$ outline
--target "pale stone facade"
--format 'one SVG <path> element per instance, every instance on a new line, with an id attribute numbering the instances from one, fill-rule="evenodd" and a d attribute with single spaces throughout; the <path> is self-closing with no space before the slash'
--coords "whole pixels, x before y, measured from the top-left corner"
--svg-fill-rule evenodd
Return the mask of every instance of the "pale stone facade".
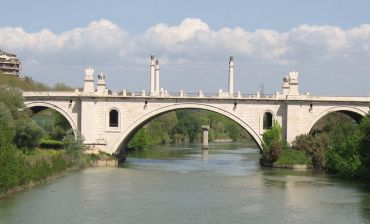
<path id="1" fill-rule="evenodd" d="M 138 94 L 133 93 L 129 95 L 125 92 L 108 94 L 105 84 L 105 76 L 100 74 L 97 89 L 95 89 L 92 69 L 87 69 L 83 91 L 67 92 L 23 92 L 26 107 L 48 107 L 56 110 L 66 117 L 73 128 L 81 132 L 85 139 L 85 144 L 95 149 L 114 154 L 119 152 L 137 130 L 153 118 L 170 111 L 189 108 L 209 110 L 223 115 L 231 119 L 240 125 L 251 134 L 258 146 L 261 146 L 264 116 L 266 112 L 271 113 L 274 120 L 278 121 L 283 129 L 283 138 L 291 143 L 297 135 L 308 133 L 316 122 L 322 117 L 329 113 L 336 111 L 342 111 L 357 119 L 369 112 L 370 104 L 370 97 L 320 97 L 307 94 L 299 96 L 298 76 L 296 72 L 289 73 L 288 77 L 284 78 L 283 94 L 276 93 L 272 96 L 263 96 L 259 94 L 244 96 L 238 92 L 237 96 L 230 94 L 233 90 L 229 88 L 228 94 L 217 93 L 209 97 L 201 92 L 194 94 L 186 94 L 183 90 L 178 94 L 170 94 L 164 90 L 159 90 L 159 85 L 155 84 L 156 75 L 153 71 L 151 62 L 150 76 L 151 84 L 148 93 L 143 92 Z M 113 122 L 109 114 L 113 111 L 119 115 Z"/>

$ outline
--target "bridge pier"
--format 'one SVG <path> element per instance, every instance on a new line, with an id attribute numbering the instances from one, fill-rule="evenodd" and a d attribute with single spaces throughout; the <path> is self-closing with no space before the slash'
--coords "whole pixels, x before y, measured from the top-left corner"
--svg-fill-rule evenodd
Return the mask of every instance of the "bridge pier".
<path id="1" fill-rule="evenodd" d="M 203 133 L 203 137 L 202 148 L 203 150 L 207 150 L 209 147 L 208 143 L 209 141 L 208 134 L 209 134 L 208 132 L 210 127 L 206 125 L 203 125 L 202 127 Z"/>

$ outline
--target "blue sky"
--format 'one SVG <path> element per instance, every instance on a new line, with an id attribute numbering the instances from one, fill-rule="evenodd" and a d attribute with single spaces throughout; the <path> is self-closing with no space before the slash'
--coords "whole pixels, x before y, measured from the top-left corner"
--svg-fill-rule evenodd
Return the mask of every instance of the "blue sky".
<path id="1" fill-rule="evenodd" d="M 147 61 L 150 54 L 154 53 L 161 61 L 161 82 L 163 87 L 173 92 L 182 89 L 194 92 L 200 89 L 210 92 L 215 92 L 220 88 L 225 89 L 226 85 L 227 58 L 230 54 L 235 56 L 235 69 L 236 89 L 246 93 L 256 92 L 263 83 L 267 92 L 281 91 L 282 76 L 292 70 L 300 72 L 302 91 L 328 95 L 370 95 L 370 24 L 370 1 L 323 0 L 319 1 L 244 1 L 199 1 L 194 0 L 182 1 L 159 0 L 153 1 L 99 1 L 95 0 L 57 1 L 0 1 L 3 9 L 0 24 L 0 49 L 17 53 L 23 62 L 23 73 L 50 84 L 57 82 L 65 82 L 74 86 L 82 86 L 83 69 L 88 66 L 94 67 L 96 71 L 107 73 L 109 87 L 116 90 L 126 89 L 136 91 L 148 88 L 148 72 Z"/>
<path id="2" fill-rule="evenodd" d="M 2 11 L 2 18 L 0 22 L 0 26 L 20 26 L 31 32 L 35 32 L 45 28 L 57 33 L 86 25 L 92 21 L 104 18 L 112 21 L 132 33 L 139 33 L 160 22 L 164 22 L 170 25 L 175 25 L 179 23 L 185 18 L 199 18 L 206 22 L 213 29 L 219 29 L 223 27 L 242 27 L 248 30 L 262 29 L 273 29 L 279 31 L 285 31 L 302 24 L 331 25 L 347 29 L 370 21 L 370 2 L 366 0 L 357 0 L 353 1 L 343 0 L 314 0 L 308 1 L 286 0 L 261 0 L 257 1 L 239 0 L 222 1 L 218 0 L 189 0 L 185 1 L 165 0 L 135 0 L 130 1 L 114 0 L 103 1 L 99 0 L 75 0 L 58 1 L 42 0 L 22 1 L 16 0 L 10 1 L 6 0 L 1 3 L 7 10 Z"/>

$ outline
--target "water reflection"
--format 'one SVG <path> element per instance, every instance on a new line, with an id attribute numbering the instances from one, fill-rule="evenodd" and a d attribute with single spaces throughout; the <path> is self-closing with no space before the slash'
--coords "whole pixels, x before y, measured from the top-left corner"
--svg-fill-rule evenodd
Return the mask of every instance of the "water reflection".
<path id="1" fill-rule="evenodd" d="M 208 149 L 203 149 L 202 152 L 202 158 L 203 162 L 207 163 L 208 161 Z"/>

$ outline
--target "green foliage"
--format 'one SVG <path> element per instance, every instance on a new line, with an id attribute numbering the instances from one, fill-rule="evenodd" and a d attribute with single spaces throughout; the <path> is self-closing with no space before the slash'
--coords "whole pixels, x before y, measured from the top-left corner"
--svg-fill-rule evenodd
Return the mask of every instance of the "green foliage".
<path id="1" fill-rule="evenodd" d="M 53 86 L 55 87 L 50 87 L 40 82 L 35 81 L 30 77 L 27 76 L 23 78 L 10 75 L 0 75 L 0 85 L 2 85 L 10 87 L 17 88 L 21 89 L 25 91 L 69 91 L 73 90 L 73 88 L 61 83 L 58 83 Z"/>
<path id="2" fill-rule="evenodd" d="M 334 147 L 330 147 L 328 151 L 327 150 L 326 161 L 326 166 L 329 171 L 332 171 L 344 177 L 356 176 L 358 172 L 361 165 L 361 159 L 359 154 L 356 149 L 352 148 L 346 148 L 348 147 L 352 147 L 350 143 L 347 142 L 341 145 L 344 147 L 338 146 Z"/>
<path id="3" fill-rule="evenodd" d="M 7 106 L 7 107 L 10 111 L 13 117 L 14 118 L 18 118 L 20 113 L 20 109 L 23 109 L 24 107 L 24 102 L 23 97 L 19 89 L 13 87 L 5 86 L 0 86 L 0 102 L 1 102 Z"/>
<path id="4" fill-rule="evenodd" d="M 146 132 L 146 129 L 142 128 L 137 132 L 131 140 L 128 145 L 128 148 L 133 149 L 140 150 L 144 150 L 148 149 L 153 146 L 152 145 L 148 136 Z"/>
<path id="5" fill-rule="evenodd" d="M 352 118 L 345 114 L 340 112 L 333 112 L 323 117 L 318 121 L 316 123 L 312 128 L 312 129 L 309 134 L 315 135 L 319 133 L 329 133 L 333 130 L 340 124 L 352 124 L 355 122 Z"/>
<path id="6" fill-rule="evenodd" d="M 39 142 L 43 134 L 43 132 L 41 128 L 33 121 L 29 119 L 21 119 L 16 122 L 16 133 L 14 138 L 14 142 L 18 148 L 22 149 L 23 151 L 28 150 L 32 150 L 37 146 L 39 145 Z"/>
<path id="7" fill-rule="evenodd" d="M 13 139 L 15 134 L 14 129 L 14 123 L 13 118 L 9 109 L 4 103 L 0 102 L 0 145 L 2 145 L 11 142 Z"/>
<path id="8" fill-rule="evenodd" d="M 361 176 L 370 178 L 370 116 L 369 114 L 362 119 L 360 125 L 357 124 L 347 116 L 339 113 L 333 113 L 333 115 L 328 115 L 321 119 L 315 126 L 310 135 L 301 135 L 296 138 L 293 145 L 295 149 L 306 153 L 311 158 L 313 166 L 317 168 L 326 169 L 339 175 L 345 177 Z"/>
<path id="9" fill-rule="evenodd" d="M 55 140 L 58 141 L 62 140 L 66 134 L 66 133 L 68 129 L 64 129 L 63 127 L 59 126 L 55 126 L 50 134 L 50 137 Z"/>
<path id="10" fill-rule="evenodd" d="M 173 143 L 180 144 L 192 142 L 200 142 L 202 138 L 202 132 L 201 125 L 210 125 L 209 138 L 210 142 L 216 139 L 228 140 L 229 139 L 236 141 L 244 140 L 245 141 L 252 141 L 252 137 L 241 127 L 233 121 L 219 114 L 209 111 L 190 109 L 186 109 L 167 113 L 152 120 L 136 133 L 128 144 L 128 149 L 148 149 L 160 144 L 164 144 Z"/>
<path id="11" fill-rule="evenodd" d="M 270 165 L 278 159 L 281 153 L 283 148 L 282 135 L 282 129 L 280 125 L 277 121 L 275 121 L 273 127 L 270 129 L 265 130 L 262 137 L 263 141 L 262 146 L 263 148 L 261 162 L 263 164 Z"/>
<path id="12" fill-rule="evenodd" d="M 313 167 L 317 168 L 322 169 L 325 167 L 325 156 L 328 146 L 329 148 L 330 143 L 330 139 L 328 134 L 326 133 L 319 133 L 321 134 L 313 135 L 301 135 L 297 136 L 293 143 L 293 148 L 304 153 L 310 157 Z"/>
<path id="13" fill-rule="evenodd" d="M 370 178 L 370 114 L 367 114 L 362 120 L 360 127 L 359 126 L 362 136 L 362 137 L 359 143 L 359 151 L 362 163 L 361 170 L 361 175 L 365 176 L 369 178 Z"/>
<path id="14" fill-rule="evenodd" d="M 56 83 L 51 90 L 56 91 L 72 91 L 75 89 L 63 83 Z"/>
<path id="15" fill-rule="evenodd" d="M 276 164 L 280 164 L 293 165 L 300 164 L 311 165 L 311 162 L 309 156 L 306 155 L 303 151 L 299 151 L 294 149 L 288 148 L 284 149 L 283 149 L 281 154 L 279 158 L 277 159 Z"/>
<path id="16" fill-rule="evenodd" d="M 358 125 L 345 123 L 334 128 L 330 134 L 331 136 L 331 145 L 328 150 L 326 156 L 326 166 L 328 170 L 338 173 L 341 176 L 353 176 L 357 175 L 361 165 L 361 158 L 359 149 L 362 136 L 361 130 L 360 130 Z"/>
<path id="17" fill-rule="evenodd" d="M 23 184 L 27 182 L 27 168 L 25 165 L 25 161 L 23 155 L 16 149 L 14 145 L 7 143 L 9 144 L 1 144 L 0 147 L 0 193 L 17 186 Z"/>
<path id="18" fill-rule="evenodd" d="M 49 151 L 44 150 L 40 155 L 34 151 L 27 153 L 31 155 L 24 155 L 17 147 L 24 150 L 29 150 L 35 148 L 38 144 L 43 132 L 41 128 L 36 123 L 30 119 L 31 114 L 29 110 L 25 109 L 21 93 L 17 87 L 27 90 L 30 86 L 35 85 L 31 88 L 38 87 L 33 90 L 40 90 L 39 86 L 33 82 L 31 78 L 20 79 L 16 77 L 6 76 L 0 76 L 0 189 L 0 193 L 4 192 L 12 188 L 34 181 L 39 181 L 57 172 L 63 171 L 68 167 L 76 164 L 72 157 L 59 152 L 50 154 Z M 43 144 L 52 144 L 56 145 L 60 143 L 45 140 Z M 63 121 L 56 119 L 59 126 L 64 127 Z M 6 84 L 8 86 L 1 86 L 2 84 Z"/>
<path id="19" fill-rule="evenodd" d="M 85 147 L 83 143 L 84 139 L 82 135 L 77 131 L 76 132 L 76 136 L 75 136 L 73 131 L 71 128 L 68 132 L 67 130 L 66 136 L 63 139 L 63 145 L 67 155 L 71 155 L 76 161 L 82 158 L 83 154 L 85 150 Z"/>
<path id="20" fill-rule="evenodd" d="M 41 139 L 40 142 L 39 146 L 40 148 L 49 149 L 61 149 L 63 146 L 63 142 L 61 141 L 49 139 Z"/>
<path id="21" fill-rule="evenodd" d="M 263 141 L 262 146 L 264 150 L 268 150 L 273 143 L 278 142 L 282 143 L 282 129 L 280 125 L 276 120 L 274 123 L 274 126 L 270 129 L 265 130 L 265 131 L 263 134 L 262 139 Z"/>

